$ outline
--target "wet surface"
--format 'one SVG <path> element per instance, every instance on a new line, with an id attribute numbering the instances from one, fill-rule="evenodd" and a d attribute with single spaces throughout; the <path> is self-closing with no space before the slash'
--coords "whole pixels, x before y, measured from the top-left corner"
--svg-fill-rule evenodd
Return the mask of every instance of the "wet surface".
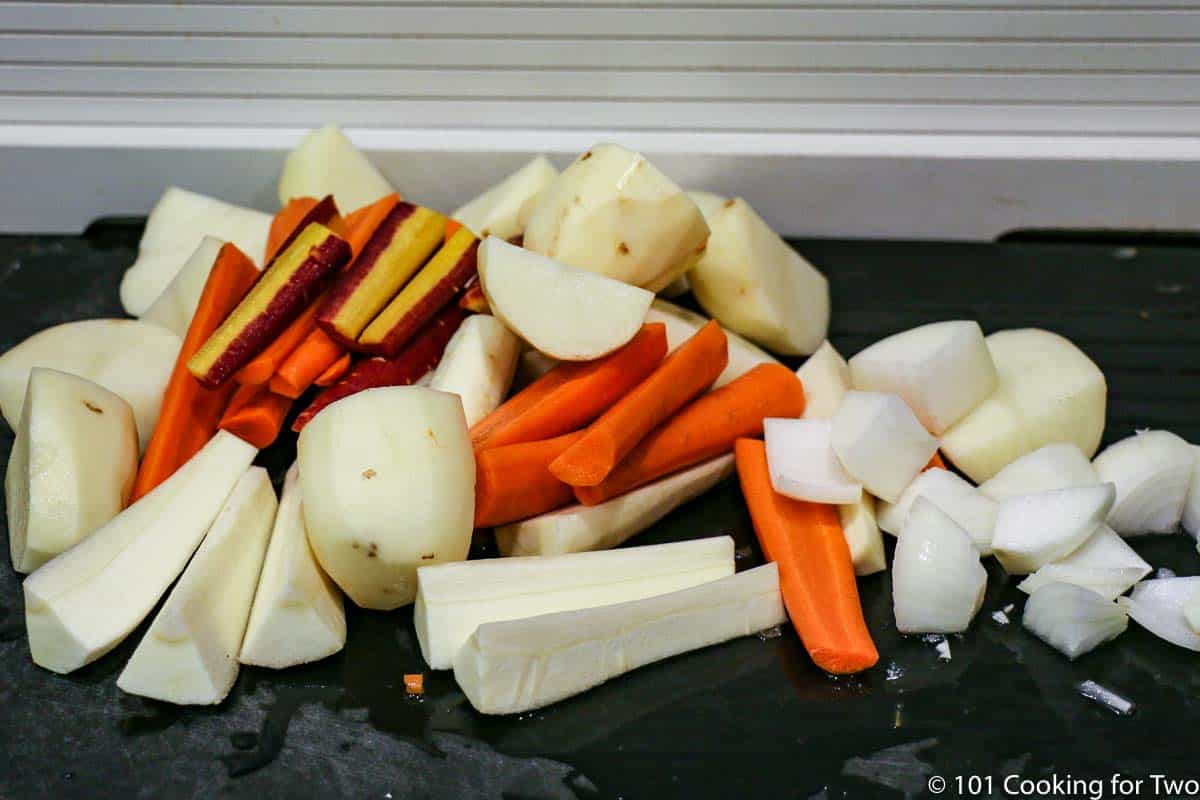
<path id="1" fill-rule="evenodd" d="M 1133 625 L 1120 639 L 1072 663 L 1022 630 L 1023 595 L 993 562 L 984 607 L 967 634 L 948 637 L 951 660 L 940 659 L 935 643 L 898 635 L 891 620 L 889 577 L 876 574 L 859 582 L 867 617 L 883 658 L 865 675 L 834 679 L 814 669 L 790 627 L 775 636 L 750 637 L 655 664 L 558 705 L 514 718 L 487 718 L 472 711 L 448 673 L 428 673 L 420 656 L 408 610 L 385 614 L 349 609 L 347 650 L 320 663 L 281 672 L 245 667 L 229 700 L 214 709 L 182 709 L 121 694 L 114 685 L 142 630 L 106 657 L 67 677 L 35 668 L 24 640 L 20 582 L 7 563 L 0 565 L 0 727 L 0 797 L 215 796 L 229 797 L 332 796 L 416 798 L 925 797 L 932 776 L 1020 774 L 1026 776 L 1195 775 L 1193 734 L 1200 719 L 1200 656 L 1161 642 Z M 835 309 L 833 339 L 847 355 L 888 333 L 934 319 L 977 317 L 988 331 L 1034 324 L 1064 333 L 1097 360 L 1110 382 L 1109 441 L 1140 427 L 1165 427 L 1200 442 L 1200 307 L 1200 250 L 1144 247 L 1115 258 L 1115 246 L 1035 244 L 979 245 L 805 241 L 797 246 L 831 278 Z M 116 286 L 136 247 L 137 227 L 97 226 L 84 237 L 0 237 L 0 351 L 46 325 L 93 316 L 119 316 Z M 761 560 L 736 484 L 726 482 L 634 541 L 645 544 L 728 532 L 737 540 L 739 570 Z M 1200 557 L 1186 536 L 1136 540 L 1135 547 L 1154 565 L 1185 575 L 1200 574 Z M 1075 687 L 1089 679 L 1135 702 L 1136 713 L 1123 718 L 1081 696 Z M 278 482 L 292 459 L 289 441 L 260 456 Z M 426 670 L 424 697 L 407 697 L 402 674 Z M 481 536 L 472 550 L 478 557 L 495 553 Z M 0 454 L 6 461 L 13 434 L 1 431 Z M 1007 626 L 991 615 L 1012 603 Z"/>

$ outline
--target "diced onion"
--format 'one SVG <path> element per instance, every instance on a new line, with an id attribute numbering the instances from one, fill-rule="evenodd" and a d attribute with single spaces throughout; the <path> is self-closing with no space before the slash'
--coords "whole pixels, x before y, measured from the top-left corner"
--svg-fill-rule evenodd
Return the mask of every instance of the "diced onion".
<path id="1" fill-rule="evenodd" d="M 1026 603 L 1022 620 L 1023 626 L 1072 660 L 1123 633 L 1128 625 L 1128 614 L 1123 607 L 1085 588 L 1065 583 L 1049 583 L 1036 590 Z"/>
<path id="2" fill-rule="evenodd" d="M 1102 482 L 1112 482 L 1116 487 L 1116 500 L 1108 516 L 1108 524 L 1122 536 L 1131 536 L 1153 533 L 1170 533 L 1176 531 L 1180 524 L 1196 459 L 1194 449 L 1181 438 L 1167 431 L 1158 430 L 1139 433 L 1111 445 L 1097 456 L 1094 464 Z"/>
<path id="3" fill-rule="evenodd" d="M 1200 634 L 1189 624 L 1187 610 L 1193 604 L 1197 593 L 1200 589 L 1200 577 L 1180 577 L 1142 581 L 1135 587 L 1130 597 L 1120 599 L 1128 609 L 1130 617 L 1149 632 L 1175 645 L 1200 652 Z"/>

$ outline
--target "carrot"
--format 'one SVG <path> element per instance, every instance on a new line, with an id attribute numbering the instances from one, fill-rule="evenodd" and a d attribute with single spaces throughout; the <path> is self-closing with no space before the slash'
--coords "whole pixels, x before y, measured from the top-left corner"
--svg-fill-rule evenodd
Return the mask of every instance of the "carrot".
<path id="1" fill-rule="evenodd" d="M 763 442 L 750 439 L 739 439 L 735 446 L 737 472 L 757 537 L 766 558 L 778 565 L 782 596 L 789 616 L 816 666 L 835 675 L 859 672 L 876 664 L 879 656 L 864 619 L 850 553 L 835 506 L 793 500 L 773 492 Z"/>
<path id="2" fill-rule="evenodd" d="M 319 412 L 336 401 L 368 389 L 378 387 L 412 385 L 437 365 L 449 341 L 467 315 L 454 305 L 445 308 L 418 333 L 403 350 L 391 359 L 379 357 L 362 359 L 355 363 L 338 382 L 322 391 L 295 419 L 292 426 L 293 431 L 298 432 Z"/>
<path id="3" fill-rule="evenodd" d="M 319 296 L 264 350 L 235 374 L 235 380 L 242 385 L 260 386 L 268 383 L 287 358 L 307 337 L 316 326 L 315 320 L 316 314 L 324 298 Z"/>
<path id="4" fill-rule="evenodd" d="M 728 364 L 727 339 L 721 327 L 716 321 L 710 321 L 669 355 L 648 377 L 617 402 L 588 427 L 586 435 L 551 463 L 549 469 L 560 480 L 573 486 L 594 486 L 602 482 L 622 459 L 647 435 L 684 406 L 708 389 Z"/>
<path id="5" fill-rule="evenodd" d="M 267 263 L 273 260 L 276 255 L 282 251 L 284 243 L 290 238 L 295 230 L 318 204 L 321 201 L 313 197 L 294 197 L 276 214 L 269 229 L 266 249 Z"/>
<path id="6" fill-rule="evenodd" d="M 352 359 L 350 353 L 344 353 L 336 362 L 323 372 L 314 380 L 314 384 L 319 387 L 327 387 L 332 385 L 338 381 L 349 369 L 352 363 Z"/>
<path id="7" fill-rule="evenodd" d="M 235 378 L 241 384 L 260 385 L 268 383 L 279 370 L 284 362 L 306 339 L 316 327 L 316 315 L 323 301 L 323 296 L 318 298 L 273 342 L 260 354 L 238 372 Z M 398 201 L 398 196 L 394 193 L 351 213 L 342 224 L 352 255 L 351 264 L 382 220 Z M 285 224 L 280 221 L 287 217 L 302 223 L 306 221 L 310 211 L 319 203 L 312 198 L 294 198 L 276 217 L 272 224 L 271 236 L 276 236 L 276 227 Z M 307 206 L 307 210 L 302 213 L 298 210 Z M 279 236 L 291 236 L 290 232 Z"/>
<path id="8" fill-rule="evenodd" d="M 936 451 L 922 471 L 936 468 L 946 470 L 947 467 L 939 451 Z"/>
<path id="9" fill-rule="evenodd" d="M 143 496 L 165 480 L 204 445 L 217 430 L 222 413 L 235 387 L 232 383 L 212 391 L 202 387 L 186 367 L 188 361 L 237 305 L 258 277 L 259 272 L 251 260 L 235 246 L 228 243 L 222 246 L 207 279 L 166 388 L 159 418 L 138 470 L 130 502 Z"/>
<path id="10" fill-rule="evenodd" d="M 737 438 L 762 435 L 764 417 L 800 418 L 805 406 L 804 392 L 800 381 L 792 371 L 780 364 L 761 364 L 733 381 L 697 399 L 643 439 L 598 486 L 576 486 L 574 495 L 584 505 L 595 505 L 685 468 L 731 451 Z"/>
<path id="11" fill-rule="evenodd" d="M 283 427 L 284 421 L 293 401 L 289 398 L 272 393 L 266 387 L 246 385 L 239 388 L 231 399 L 219 424 L 220 429 L 234 434 L 258 448 L 266 448 L 275 441 Z"/>
<path id="12" fill-rule="evenodd" d="M 266 263 L 269 264 L 290 246 L 298 235 L 311 223 L 319 223 L 344 239 L 346 232 L 345 223 L 332 195 L 326 195 L 320 199 L 308 197 L 292 198 L 289 202 L 274 218 L 269 232 Z"/>
<path id="13" fill-rule="evenodd" d="M 399 202 L 400 198 L 398 194 L 392 193 L 352 212 L 345 218 L 346 236 L 344 237 L 351 248 L 353 258 L 357 258 L 374 232 Z"/>
<path id="14" fill-rule="evenodd" d="M 584 431 L 578 431 L 555 438 L 497 447 L 476 454 L 476 500 L 474 524 L 476 528 L 492 527 L 536 516 L 568 504 L 572 499 L 572 488 L 555 477 L 547 467 L 553 460 L 581 439 Z"/>
<path id="15" fill-rule="evenodd" d="M 320 328 L 313 328 L 302 343 L 288 355 L 269 382 L 270 390 L 285 397 L 297 398 L 313 384 L 315 380 L 347 353 L 340 344 L 334 341 Z"/>
<path id="16" fill-rule="evenodd" d="M 458 301 L 460 308 L 477 313 L 490 313 L 490 306 L 480 284 L 476 281 L 465 288 Z"/>
<path id="17" fill-rule="evenodd" d="M 585 426 L 601 414 L 654 370 L 667 354 L 665 326 L 661 323 L 651 323 L 643 326 L 629 343 L 605 357 L 589 362 L 570 362 L 559 365 L 517 394 L 471 428 L 471 437 L 477 451 L 493 447 L 552 438 Z"/>
<path id="18" fill-rule="evenodd" d="M 462 223 L 454 219 L 448 217 L 446 223 L 444 237 L 444 242 L 449 242 L 457 231 L 464 227 Z"/>

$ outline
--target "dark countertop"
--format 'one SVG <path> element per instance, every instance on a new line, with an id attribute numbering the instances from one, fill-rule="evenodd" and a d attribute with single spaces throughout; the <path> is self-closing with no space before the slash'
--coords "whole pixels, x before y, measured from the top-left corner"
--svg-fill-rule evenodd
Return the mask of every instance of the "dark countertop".
<path id="1" fill-rule="evenodd" d="M 813 668 L 792 630 L 776 638 L 750 637 L 652 665 L 570 700 L 518 718 L 487 718 L 473 712 L 447 673 L 427 674 L 424 700 L 406 698 L 400 675 L 424 670 L 407 610 L 386 614 L 350 610 L 347 650 L 320 663 L 282 672 L 245 667 L 229 700 L 213 709 L 182 709 L 121 694 L 114 684 L 141 631 L 107 656 L 67 678 L 33 666 L 25 640 L 20 582 L 6 560 L 0 567 L 0 748 L 0 797 L 123 797 L 631 798 L 698 797 L 830 798 L 923 797 L 934 774 L 951 780 L 945 797 L 959 797 L 954 776 L 992 776 L 998 797 L 1006 775 L 1104 778 L 1116 771 L 1146 780 L 1142 796 L 1151 797 L 1150 773 L 1197 777 L 1194 736 L 1200 721 L 1200 665 L 1195 654 L 1167 645 L 1133 625 L 1120 639 L 1071 663 L 1019 627 L 1022 594 L 993 562 L 984 608 L 966 635 L 951 637 L 952 661 L 940 662 L 931 643 L 895 633 L 887 573 L 859 581 L 867 618 L 881 651 L 881 665 L 861 676 L 834 679 Z M 1200 442 L 1200 248 L 1069 244 L 968 244 L 803 240 L 794 244 L 831 278 L 835 312 L 831 338 L 847 356 L 885 334 L 939 318 L 977 318 L 986 329 L 1044 326 L 1070 337 L 1100 364 L 1110 383 L 1107 443 L 1140 427 L 1163 427 Z M 0 236 L 0 352 L 51 323 L 120 313 L 117 285 L 136 248 L 138 226 L 106 223 L 81 236 Z M 638 538 L 639 544 L 731 532 L 744 566 L 761 559 L 735 482 L 727 482 Z M 1153 565 L 1200 574 L 1200 558 L 1188 536 L 1143 538 L 1134 545 Z M 1078 695 L 1073 686 L 1089 678 L 1132 698 L 1138 711 L 1122 718 Z M 277 479 L 291 458 L 289 440 L 261 456 Z M 1014 602 L 1013 624 L 1001 627 L 989 615 Z M 7 460 L 13 433 L 0 431 L 0 451 Z"/>

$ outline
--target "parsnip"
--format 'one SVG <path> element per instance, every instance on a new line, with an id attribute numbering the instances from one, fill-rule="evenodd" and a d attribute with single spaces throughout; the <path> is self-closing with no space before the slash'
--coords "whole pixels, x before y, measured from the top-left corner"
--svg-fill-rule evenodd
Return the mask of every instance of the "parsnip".
<path id="1" fill-rule="evenodd" d="M 668 544 L 554 556 L 473 561 L 418 569 L 419 588 L 414 613 L 414 623 L 422 654 L 433 669 L 449 669 L 459 649 L 480 624 L 627 601 L 670 592 L 730 575 L 734 572 L 733 540 L 726 536 Z"/>
<path id="2" fill-rule="evenodd" d="M 616 547 L 654 524 L 674 510 L 706 492 L 733 473 L 733 455 L 719 457 L 600 504 L 591 506 L 573 505 L 530 519 L 495 528 L 495 536 L 499 551 L 506 556 L 546 556 L 606 549 Z"/>
<path id="3" fill-rule="evenodd" d="M 308 543 L 302 509 L 302 495 L 297 470 L 294 464 L 287 474 L 238 659 L 243 664 L 279 669 L 319 660 L 342 650 L 346 639 L 346 625 L 342 594 L 329 577 L 319 567 Z"/>
<path id="4" fill-rule="evenodd" d="M 120 297 L 123 308 L 133 317 L 144 314 L 175 278 L 206 235 L 234 244 L 257 265 L 262 265 L 272 216 L 263 212 L 226 203 L 218 199 L 175 187 L 168 187 L 149 214 L 139 246 L 137 258 L 124 274 L 120 287 Z"/>
<path id="5" fill-rule="evenodd" d="M 660 323 L 665 324 L 669 350 L 674 350 L 711 320 L 706 317 L 683 308 L 660 298 L 654 300 L 645 318 L 646 323 Z M 713 388 L 718 388 L 741 376 L 754 367 L 764 363 L 779 363 L 775 357 L 730 330 L 725 330 L 728 348 L 728 362 L 725 369 L 714 383 Z"/>
<path id="6" fill-rule="evenodd" d="M 464 320 L 449 342 L 429 384 L 430 388 L 458 395 L 461 399 L 468 427 L 496 409 L 507 394 L 512 383 L 521 347 L 521 340 L 495 317 L 485 314 L 475 314 Z"/>
<path id="7" fill-rule="evenodd" d="M 267 471 L 260 467 L 252 467 L 243 474 L 219 513 L 194 557 L 147 631 L 117 681 L 118 688 L 126 692 L 177 704 L 208 705 L 220 703 L 232 688 L 239 670 L 238 658 L 278 503 Z"/>
<path id="8" fill-rule="evenodd" d="M 168 285 L 139 319 L 159 325 L 176 334 L 181 340 L 185 337 L 211 270 L 224 243 L 218 238 L 206 235 Z"/>
<path id="9" fill-rule="evenodd" d="M 51 671 L 65 674 L 95 660 L 116 646 L 142 621 L 181 572 L 257 451 L 250 445 L 229 433 L 219 432 L 208 444 L 159 486 L 67 552 L 49 562 L 24 581 L 26 624 L 33 661 Z"/>
<path id="10" fill-rule="evenodd" d="M 513 714 L 545 706 L 586 690 L 626 672 L 660 660 L 782 624 L 786 619 L 780 593 L 777 565 L 770 564 L 675 592 L 618 604 L 480 625 L 454 659 L 455 678 L 473 706 L 485 714 Z"/>
<path id="11" fill-rule="evenodd" d="M 848 363 L 829 341 L 825 341 L 796 371 L 802 383 L 805 394 L 805 407 L 803 417 L 807 419 L 830 419 L 836 413 L 846 394 L 851 388 L 851 378 Z"/>

